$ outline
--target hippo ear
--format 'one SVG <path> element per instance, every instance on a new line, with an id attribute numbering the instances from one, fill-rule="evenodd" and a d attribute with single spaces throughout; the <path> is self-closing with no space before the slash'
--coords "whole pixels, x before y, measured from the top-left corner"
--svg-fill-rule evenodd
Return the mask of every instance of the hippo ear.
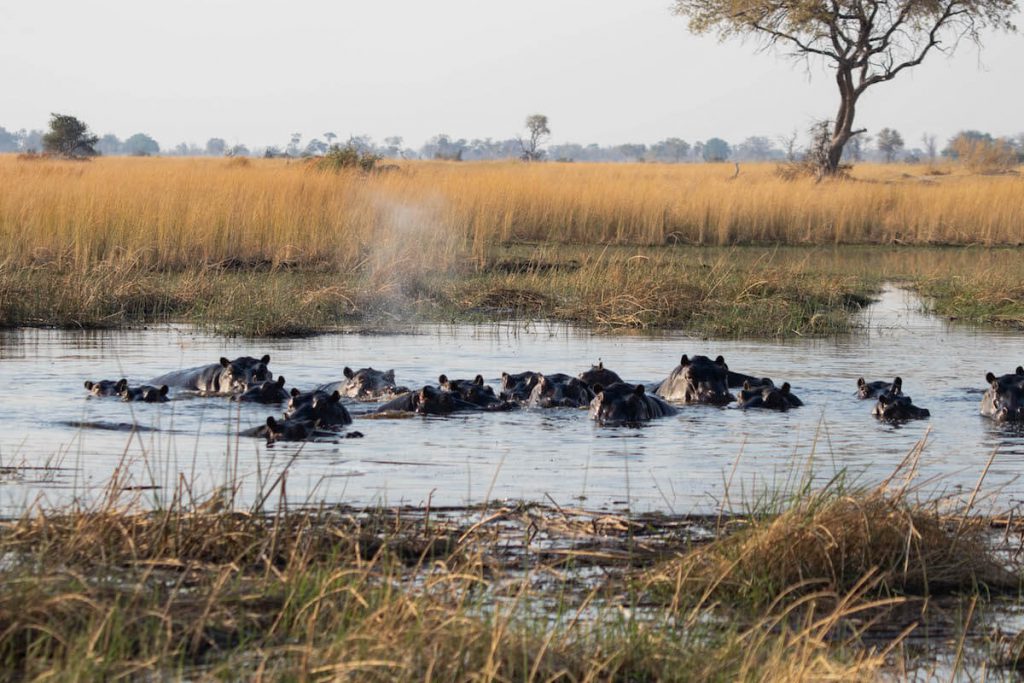
<path id="1" fill-rule="evenodd" d="M 331 403 L 338 403 L 341 399 L 341 395 L 339 391 L 335 390 L 331 395 L 329 399 Z"/>
<path id="2" fill-rule="evenodd" d="M 781 394 L 787 394 L 790 392 L 791 388 L 790 384 L 788 382 L 784 382 L 780 390 Z"/>
<path id="3" fill-rule="evenodd" d="M 285 377 L 282 375 L 278 377 L 277 381 L 277 385 L 282 388 L 284 387 L 286 381 Z"/>
<path id="4" fill-rule="evenodd" d="M 1016 371 L 1015 369 L 1015 374 L 1020 375 L 1024 375 L 1024 366 L 1017 366 Z"/>
<path id="5" fill-rule="evenodd" d="M 898 389 L 901 389 L 903 381 L 901 377 L 897 376 L 894 380 L 893 382 L 893 386 Z"/>
<path id="6" fill-rule="evenodd" d="M 864 386 L 866 383 L 865 378 L 861 377 L 857 379 L 857 386 L 860 387 Z"/>
<path id="7" fill-rule="evenodd" d="M 271 358 L 269 354 L 265 354 L 260 360 L 262 364 L 267 365 L 265 364 L 269 364 Z"/>
<path id="8" fill-rule="evenodd" d="M 272 430 L 276 429 L 277 425 L 275 418 L 272 416 L 268 416 L 266 420 L 266 425 Z"/>
<path id="9" fill-rule="evenodd" d="M 598 370 L 603 370 L 604 368 L 603 362 L 600 358 L 597 367 Z"/>
<path id="10" fill-rule="evenodd" d="M 988 372 L 985 377 L 987 383 L 995 385 L 994 384 L 996 383 L 996 379 L 995 375 L 991 372 Z"/>
<path id="11" fill-rule="evenodd" d="M 743 386 L 743 390 L 748 391 L 751 389 L 751 385 L 749 381 L 750 380 L 744 380 Z"/>
<path id="12" fill-rule="evenodd" d="M 161 386 L 159 390 L 159 394 L 162 396 L 166 396 L 168 394 L 169 390 L 169 386 L 165 384 Z"/>
<path id="13" fill-rule="evenodd" d="M 90 390 L 93 388 L 94 384 L 92 381 L 86 380 L 84 383 L 84 387 L 88 390 Z"/>
<path id="14" fill-rule="evenodd" d="M 438 378 L 438 384 L 442 386 L 446 384 L 448 384 L 449 380 L 446 374 L 441 374 Z"/>
<path id="15" fill-rule="evenodd" d="M 387 382 L 394 383 L 395 381 L 395 377 L 394 370 L 392 369 L 383 373 L 383 377 Z"/>
<path id="16" fill-rule="evenodd" d="M 301 392 L 300 391 L 297 387 L 293 387 L 293 388 L 290 393 L 290 394 L 293 398 L 298 396 Z"/>
<path id="17" fill-rule="evenodd" d="M 643 396 L 645 393 L 645 389 L 643 384 L 637 384 L 634 390 L 634 393 L 638 396 Z"/>
<path id="18" fill-rule="evenodd" d="M 478 374 L 474 379 L 474 383 L 478 386 L 483 386 L 485 382 L 484 383 L 484 379 L 481 374 Z"/>
<path id="19" fill-rule="evenodd" d="M 343 371 L 343 375 L 348 379 L 350 379 L 354 376 L 354 372 L 353 371 L 350 367 L 346 366 Z"/>
<path id="20" fill-rule="evenodd" d="M 592 388 L 592 392 L 593 391 L 595 395 L 601 395 L 604 389 L 600 383 L 595 383 Z"/>
<path id="21" fill-rule="evenodd" d="M 219 361 L 221 366 L 225 368 L 229 367 L 230 363 L 229 359 L 225 357 L 221 357 Z"/>
<path id="22" fill-rule="evenodd" d="M 422 388 L 420 392 L 421 398 L 427 398 L 435 395 L 436 391 L 428 385 Z"/>
<path id="23" fill-rule="evenodd" d="M 509 374 L 507 372 L 503 371 L 501 376 L 503 381 L 505 381 L 509 378 Z"/>
<path id="24" fill-rule="evenodd" d="M 680 361 L 680 365 L 685 367 L 689 365 L 690 361 L 687 355 L 683 354 Z"/>
<path id="25" fill-rule="evenodd" d="M 126 378 L 120 378 L 115 385 L 115 391 L 120 391 L 127 387 L 128 383 Z"/>
<path id="26" fill-rule="evenodd" d="M 720 365 L 725 365 L 725 361 L 724 356 L 720 355 L 715 358 L 715 364 Z"/>

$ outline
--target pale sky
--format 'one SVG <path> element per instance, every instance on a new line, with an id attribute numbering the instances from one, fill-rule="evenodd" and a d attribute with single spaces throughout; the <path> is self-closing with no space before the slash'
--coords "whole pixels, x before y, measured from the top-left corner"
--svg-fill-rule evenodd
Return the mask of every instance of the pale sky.
<path id="1" fill-rule="evenodd" d="M 808 67 L 775 53 L 759 52 L 755 43 L 691 36 L 683 19 L 670 14 L 670 0 L 523 0 L 499 3 L 482 0 L 288 0 L 0 0 L 0 127 L 45 128 L 50 111 L 78 115 L 98 134 L 148 132 L 166 148 L 183 141 L 199 144 L 214 136 L 253 147 L 286 144 L 291 132 L 303 132 L 305 140 L 331 130 L 341 137 L 366 133 L 378 140 L 397 134 L 415 148 L 433 134 L 504 139 L 521 133 L 527 114 L 547 114 L 555 142 L 650 143 L 673 135 L 691 142 L 717 136 L 735 143 L 751 135 L 777 136 L 834 114 L 837 102 L 831 74 L 818 64 Z M 873 132 L 885 126 L 900 130 L 909 147 L 919 146 L 921 133 L 935 133 L 942 142 L 959 129 L 974 128 L 998 135 L 1024 133 L 1024 36 L 988 33 L 983 52 L 965 42 L 951 59 L 936 52 L 921 67 L 866 92 L 858 112 L 858 123 Z"/>

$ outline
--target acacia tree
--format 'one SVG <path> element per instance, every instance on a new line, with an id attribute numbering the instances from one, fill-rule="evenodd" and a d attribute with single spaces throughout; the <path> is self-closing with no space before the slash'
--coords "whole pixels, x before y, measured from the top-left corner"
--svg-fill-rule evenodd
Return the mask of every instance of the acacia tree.
<path id="1" fill-rule="evenodd" d="M 86 124 L 73 116 L 51 113 L 50 130 L 41 137 L 44 151 L 67 158 L 78 158 L 94 156 L 98 153 L 94 146 L 98 143 L 99 137 L 92 134 Z"/>
<path id="2" fill-rule="evenodd" d="M 525 124 L 529 133 L 528 139 L 524 140 L 520 137 L 518 140 L 522 152 L 521 156 L 523 160 L 530 161 L 540 160 L 544 154 L 543 150 L 538 149 L 540 145 L 550 134 L 547 115 L 535 114 L 527 117 Z"/>
<path id="3" fill-rule="evenodd" d="M 876 142 L 878 149 L 884 156 L 886 163 L 892 163 L 896 157 L 903 149 L 905 144 L 901 135 L 896 129 L 884 128 L 879 131 Z"/>
<path id="4" fill-rule="evenodd" d="M 1016 30 L 1010 20 L 1018 10 L 1017 0 L 674 0 L 674 12 L 688 18 L 690 30 L 696 33 L 717 32 L 720 37 L 751 36 L 762 41 L 765 47 L 780 46 L 789 50 L 795 58 L 820 58 L 834 71 L 840 101 L 822 171 L 830 175 L 838 172 L 844 147 L 851 138 L 866 130 L 853 128 L 858 100 L 870 86 L 892 80 L 901 72 L 920 64 L 931 51 L 951 52 L 962 39 L 968 39 L 980 46 L 980 31 L 987 28 Z"/>

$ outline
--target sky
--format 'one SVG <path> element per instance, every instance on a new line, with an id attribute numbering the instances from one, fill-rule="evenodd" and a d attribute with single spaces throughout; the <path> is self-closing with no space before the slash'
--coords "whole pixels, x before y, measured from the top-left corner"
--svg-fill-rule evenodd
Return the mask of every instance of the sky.
<path id="1" fill-rule="evenodd" d="M 780 136 L 834 114 L 838 100 L 830 73 L 821 64 L 797 62 L 778 52 L 764 52 L 752 41 L 691 35 L 684 19 L 671 14 L 671 0 L 520 0 L 512 4 L 471 0 L 88 0 L 0 0 L 0 125 L 10 129 L 45 127 L 51 111 L 79 116 L 97 134 L 150 134 L 165 147 L 222 136 L 229 144 L 284 146 L 294 131 L 312 139 L 329 131 L 339 135 L 401 136 L 414 148 L 438 132 L 465 138 L 510 138 L 522 133 L 527 114 L 548 115 L 554 143 L 650 143 L 671 136 L 693 141 L 717 136 L 734 143 L 752 135 Z M 897 128 L 911 148 L 928 132 L 943 140 L 968 127 L 1002 135 L 1024 133 L 1023 36 L 989 32 L 982 52 L 970 43 L 962 43 L 951 58 L 936 52 L 921 66 L 865 93 L 858 111 L 858 124 L 874 132 L 883 127 Z"/>

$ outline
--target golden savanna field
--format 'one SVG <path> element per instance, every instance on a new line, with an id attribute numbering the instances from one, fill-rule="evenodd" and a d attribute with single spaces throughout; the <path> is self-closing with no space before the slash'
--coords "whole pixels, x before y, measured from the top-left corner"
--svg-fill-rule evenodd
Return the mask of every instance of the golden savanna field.
<path id="1" fill-rule="evenodd" d="M 317 172 L 302 162 L 209 159 L 113 158 L 89 162 L 25 161 L 9 155 L 0 157 L 0 229 L 4 262 L 9 265 L 57 265 L 64 270 L 127 258 L 157 269 L 179 269 L 232 260 L 350 269 L 363 266 L 366 253 L 392 243 L 399 255 L 411 243 L 434 259 L 482 258 L 490 246 L 511 241 L 610 245 L 724 245 L 754 243 L 815 244 L 1020 245 L 1024 240 L 1024 180 L 1018 175 L 974 176 L 956 167 L 865 165 L 855 168 L 852 180 L 816 182 L 812 179 L 788 181 L 777 178 L 775 164 L 743 164 L 737 178 L 732 165 L 454 163 L 405 161 L 398 170 L 374 174 Z"/>
<path id="2" fill-rule="evenodd" d="M 883 280 L 906 280 L 933 296 L 937 310 L 986 322 L 1018 323 L 1024 317 L 1012 278 L 1000 277 L 1007 289 L 991 288 L 993 267 L 1005 275 L 1020 269 L 1014 247 L 1024 243 L 1024 181 L 1019 174 L 976 175 L 957 165 L 861 165 L 843 180 L 784 179 L 768 164 L 718 165 L 406 162 L 374 172 L 324 172 L 303 161 L 187 158 L 101 158 L 87 162 L 0 157 L 0 324 L 101 327 L 178 318 L 229 332 L 260 335 L 317 332 L 350 322 L 518 315 L 555 318 L 604 327 L 678 326 L 713 335 L 822 334 L 845 330 L 854 311 Z M 1010 249 L 947 250 L 948 244 Z"/>

